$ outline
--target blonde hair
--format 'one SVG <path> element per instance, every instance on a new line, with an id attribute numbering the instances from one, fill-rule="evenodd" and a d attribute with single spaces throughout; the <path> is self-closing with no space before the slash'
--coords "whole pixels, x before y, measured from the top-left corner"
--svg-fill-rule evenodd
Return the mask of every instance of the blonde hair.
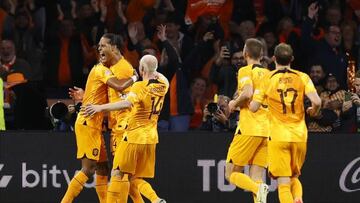
<path id="1" fill-rule="evenodd" d="M 152 55 L 144 55 L 140 60 L 140 66 L 142 66 L 143 67 L 145 72 L 152 73 L 156 71 L 158 67 L 158 62 L 156 57 Z"/>

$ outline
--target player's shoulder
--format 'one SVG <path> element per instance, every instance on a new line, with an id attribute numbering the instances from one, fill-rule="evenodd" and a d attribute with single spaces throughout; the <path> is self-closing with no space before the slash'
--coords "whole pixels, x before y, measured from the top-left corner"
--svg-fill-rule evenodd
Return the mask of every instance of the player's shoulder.
<path id="1" fill-rule="evenodd" d="M 92 69 L 104 69 L 102 68 L 109 69 L 101 63 L 98 63 L 94 65 Z"/>
<path id="2" fill-rule="evenodd" d="M 146 87 L 146 81 L 136 81 L 132 86 L 132 88 L 142 88 Z"/>
<path id="3" fill-rule="evenodd" d="M 245 65 L 247 66 L 243 66 L 239 68 L 238 72 L 241 73 L 247 72 L 251 71 L 252 67 L 252 65 Z"/>
<path id="4" fill-rule="evenodd" d="M 121 66 L 127 68 L 131 68 L 132 70 L 133 67 L 130 62 L 123 57 L 122 57 L 119 62 Z"/>
<path id="5" fill-rule="evenodd" d="M 258 64 L 252 64 L 250 68 L 249 66 L 249 70 L 251 67 L 251 71 L 254 73 L 261 73 L 261 75 L 263 75 L 268 72 L 269 72 L 268 68 L 265 67 L 265 66 Z"/>
<path id="6" fill-rule="evenodd" d="M 251 65 L 247 65 L 242 67 L 238 70 L 238 79 L 239 81 L 249 79 L 251 78 L 251 74 L 253 74 L 251 72 L 252 68 L 251 70 Z"/>
<path id="7" fill-rule="evenodd" d="M 89 75 L 112 75 L 112 71 L 108 68 L 102 64 L 100 63 L 97 64 L 96 63 L 90 71 Z"/>
<path id="8" fill-rule="evenodd" d="M 307 83 L 309 79 L 310 81 L 310 77 L 307 73 L 297 70 L 291 69 L 291 71 L 292 71 L 298 75 L 298 78 L 299 76 L 301 80 L 306 83 L 306 81 Z"/>

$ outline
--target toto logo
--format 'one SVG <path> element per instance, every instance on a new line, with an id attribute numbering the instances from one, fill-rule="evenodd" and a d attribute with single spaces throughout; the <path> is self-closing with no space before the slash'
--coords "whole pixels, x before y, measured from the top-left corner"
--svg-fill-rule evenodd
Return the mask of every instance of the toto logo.
<path id="1" fill-rule="evenodd" d="M 352 161 L 346 166 L 341 175 L 339 181 L 339 185 L 341 189 L 345 192 L 351 192 L 360 191 L 360 156 Z"/>

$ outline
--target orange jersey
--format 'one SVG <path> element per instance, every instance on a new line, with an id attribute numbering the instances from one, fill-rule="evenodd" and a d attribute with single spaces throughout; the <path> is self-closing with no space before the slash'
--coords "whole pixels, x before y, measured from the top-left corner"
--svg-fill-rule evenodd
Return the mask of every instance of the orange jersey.
<path id="1" fill-rule="evenodd" d="M 157 125 L 158 117 L 162 108 L 164 99 L 169 87 L 168 83 L 166 81 L 162 81 L 158 79 L 159 80 L 151 80 L 141 81 L 134 83 L 127 98 L 128 101 L 131 102 L 133 107 L 129 116 L 128 123 L 124 137 L 129 143 L 142 144 L 154 144 L 158 143 L 158 138 Z"/>
<path id="2" fill-rule="evenodd" d="M 130 63 L 123 57 L 116 63 L 116 64 L 110 67 L 110 69 L 117 79 L 124 79 L 129 78 L 133 76 L 134 70 Z M 123 110 L 119 111 L 111 111 L 109 114 L 109 127 L 110 129 L 114 127 L 115 124 L 117 126 L 121 125 L 122 121 L 126 119 L 126 116 L 129 111 L 127 110 Z M 130 87 L 127 88 L 121 92 L 121 93 L 114 89 L 110 87 L 108 89 L 109 102 L 111 103 L 126 99 L 126 94 L 130 91 Z"/>
<path id="3" fill-rule="evenodd" d="M 108 91 L 106 83 L 109 78 L 115 77 L 111 71 L 111 70 L 99 63 L 92 68 L 89 74 L 87 81 L 83 98 L 83 105 L 90 104 L 104 104 L 108 102 Z M 76 122 L 85 125 L 98 129 L 102 129 L 103 115 L 102 113 L 98 113 L 91 117 L 85 117 L 80 114 L 78 114 Z"/>
<path id="4" fill-rule="evenodd" d="M 255 113 L 251 112 L 248 107 L 242 107 L 240 110 L 240 116 L 236 132 L 240 134 L 248 135 L 253 136 L 257 136 L 268 137 L 269 133 L 268 108 L 265 105 L 260 107 L 260 109 Z M 239 69 L 238 74 L 238 92 L 240 96 L 242 90 L 245 85 L 251 85 L 255 89 L 260 87 L 263 76 L 269 72 L 269 70 L 259 65 L 255 64 L 251 64 L 246 66 Z"/>
<path id="5" fill-rule="evenodd" d="M 261 103 L 267 101 L 270 113 L 270 136 L 272 141 L 287 142 L 307 142 L 307 128 L 305 123 L 304 96 L 311 92 L 317 92 L 309 76 L 302 72 L 291 69 L 285 69 L 283 70 L 275 70 L 270 72 L 264 76 L 263 82 L 260 88 L 255 90 L 253 100 Z"/>

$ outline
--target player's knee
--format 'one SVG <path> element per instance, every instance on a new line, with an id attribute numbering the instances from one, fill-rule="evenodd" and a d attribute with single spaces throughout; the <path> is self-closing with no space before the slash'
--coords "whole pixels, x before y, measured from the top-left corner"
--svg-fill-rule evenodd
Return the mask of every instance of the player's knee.
<path id="1" fill-rule="evenodd" d="M 96 169 L 96 165 L 92 166 L 92 165 L 88 166 L 81 167 L 83 168 L 81 170 L 87 175 L 85 176 L 92 177 L 95 173 Z"/>
<path id="2" fill-rule="evenodd" d="M 82 161 L 82 168 L 81 170 L 89 177 L 91 177 L 95 174 L 96 166 L 97 168 L 96 161 L 85 158 L 83 158 Z"/>
<path id="3" fill-rule="evenodd" d="M 98 163 L 97 166 L 96 170 L 96 174 L 101 175 L 108 175 L 109 171 L 109 169 L 108 162 L 101 162 L 103 163 Z"/>

